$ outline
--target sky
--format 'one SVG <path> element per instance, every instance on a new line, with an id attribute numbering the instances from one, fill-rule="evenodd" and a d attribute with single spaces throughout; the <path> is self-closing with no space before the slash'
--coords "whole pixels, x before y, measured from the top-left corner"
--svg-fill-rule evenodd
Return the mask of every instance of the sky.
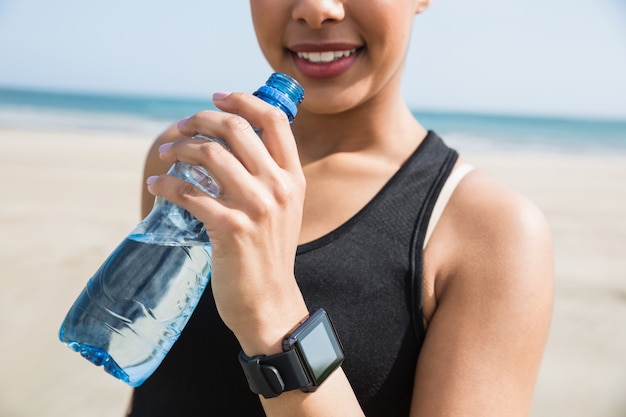
<path id="1" fill-rule="evenodd" d="M 412 108 L 424 110 L 626 119 L 626 0 L 435 0 L 426 12 L 416 17 L 406 66 L 403 89 L 404 98 Z M 63 91 L 204 98 L 219 90 L 251 91 L 264 82 L 271 70 L 258 49 L 246 0 L 187 0 L 0 0 L 0 86 Z"/>

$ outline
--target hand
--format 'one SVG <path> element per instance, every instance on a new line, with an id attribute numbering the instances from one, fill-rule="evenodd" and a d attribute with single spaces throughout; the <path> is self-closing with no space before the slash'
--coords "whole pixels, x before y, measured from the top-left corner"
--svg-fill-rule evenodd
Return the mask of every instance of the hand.
<path id="1" fill-rule="evenodd" d="M 216 199 L 180 179 L 166 175 L 149 178 L 149 191 L 185 208 L 204 223 L 213 245 L 213 266 L 211 283 L 218 311 L 225 323 L 235 334 L 247 355 L 279 353 L 281 339 L 308 313 L 294 276 L 294 261 L 302 218 L 305 183 L 294 139 L 286 115 L 280 110 L 249 94 L 237 93 L 218 93 L 214 95 L 214 103 L 221 111 L 203 111 L 179 123 L 180 134 L 189 137 L 199 134 L 220 139 L 228 144 L 230 151 L 219 143 L 189 138 L 161 146 L 160 158 L 169 163 L 181 161 L 204 167 L 220 185 L 220 196 Z M 263 141 L 259 138 L 252 125 L 263 131 Z"/>

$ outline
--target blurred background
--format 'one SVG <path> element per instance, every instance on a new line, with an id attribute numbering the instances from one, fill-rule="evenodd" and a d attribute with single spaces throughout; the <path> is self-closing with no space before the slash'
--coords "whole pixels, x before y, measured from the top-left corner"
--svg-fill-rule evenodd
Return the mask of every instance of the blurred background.
<path id="1" fill-rule="evenodd" d="M 56 334 L 63 316 L 89 276 L 138 219 L 139 183 L 144 155 L 152 139 L 169 124 L 200 109 L 213 107 L 209 99 L 214 91 L 253 91 L 271 72 L 257 46 L 247 2 L 169 1 L 0 0 L 0 211 L 0 340 L 0 417 L 122 416 L 130 390 L 57 343 Z M 557 291 L 553 324 L 531 416 L 626 417 L 626 205 L 626 4 L 623 0 L 571 1 L 507 0 L 435 0 L 429 10 L 416 17 L 404 80 L 404 97 L 423 124 L 439 133 L 477 165 L 488 170 L 535 201 L 547 215 L 555 234 Z M 58 185 L 78 178 L 82 181 L 67 190 Z M 83 159 L 89 153 L 98 158 Z"/>
<path id="2" fill-rule="evenodd" d="M 435 0 L 430 9 L 416 19 L 411 51 L 408 58 L 405 86 L 406 100 L 415 109 L 543 115 L 626 118 L 626 3 L 621 0 L 599 0 L 591 3 L 580 0 L 525 0 L 480 0 L 469 2 L 458 0 Z M 207 99 L 217 90 L 251 91 L 264 79 L 269 70 L 257 47 L 250 21 L 247 2 L 235 1 L 218 4 L 209 1 L 183 0 L 176 2 L 123 1 L 118 0 L 83 2 L 71 0 L 1 0 L 0 5 L 0 86 L 60 91 L 115 93 Z"/>

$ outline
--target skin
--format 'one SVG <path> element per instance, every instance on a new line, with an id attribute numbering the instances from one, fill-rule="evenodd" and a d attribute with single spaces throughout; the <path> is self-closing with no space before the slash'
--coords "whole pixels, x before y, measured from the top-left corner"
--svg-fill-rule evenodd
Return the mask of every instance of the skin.
<path id="1" fill-rule="evenodd" d="M 250 0 L 252 14 L 260 47 L 273 69 L 291 74 L 303 84 L 307 95 L 292 126 L 281 112 L 246 93 L 215 93 L 214 102 L 221 112 L 203 111 L 173 127 L 156 140 L 147 157 L 144 174 L 149 184 L 142 197 L 143 215 L 149 211 L 155 194 L 160 195 L 184 207 L 205 223 L 213 244 L 213 274 L 211 282 L 220 316 L 236 336 L 247 355 L 280 353 L 282 339 L 308 312 L 293 274 L 296 247 L 334 230 L 366 205 L 422 141 L 427 131 L 415 120 L 401 97 L 400 83 L 414 16 L 429 7 L 428 0 Z M 549 228 L 543 215 L 532 203 L 478 169 L 467 175 L 454 192 L 426 248 L 424 270 L 424 302 L 427 333 L 416 369 L 412 416 L 524 416 L 528 413 L 550 322 L 553 293 L 552 243 Z M 363 416 L 346 376 L 340 368 L 313 394 L 290 391 L 272 400 L 260 399 L 268 416 Z M 295 63 L 292 50 L 313 45 L 336 45 L 358 45 L 358 56 L 348 70 L 331 78 L 320 79 L 303 74 Z M 225 194 L 215 200 L 178 179 L 162 174 L 177 160 L 205 166 L 219 182 Z M 188 139 L 196 133 L 223 139 L 231 146 L 232 154 L 216 143 Z M 258 139 L 250 124 L 263 129 L 263 142 Z"/>

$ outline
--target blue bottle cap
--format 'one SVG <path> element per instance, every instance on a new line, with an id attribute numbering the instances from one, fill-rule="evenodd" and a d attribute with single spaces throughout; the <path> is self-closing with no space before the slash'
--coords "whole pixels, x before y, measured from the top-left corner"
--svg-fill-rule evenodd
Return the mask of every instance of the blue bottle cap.
<path id="1" fill-rule="evenodd" d="M 262 86 L 253 94 L 272 104 L 278 104 L 287 114 L 291 122 L 297 114 L 297 105 L 302 102 L 304 94 L 304 90 L 296 80 L 286 74 L 280 73 L 273 73 L 264 86 Z"/>

